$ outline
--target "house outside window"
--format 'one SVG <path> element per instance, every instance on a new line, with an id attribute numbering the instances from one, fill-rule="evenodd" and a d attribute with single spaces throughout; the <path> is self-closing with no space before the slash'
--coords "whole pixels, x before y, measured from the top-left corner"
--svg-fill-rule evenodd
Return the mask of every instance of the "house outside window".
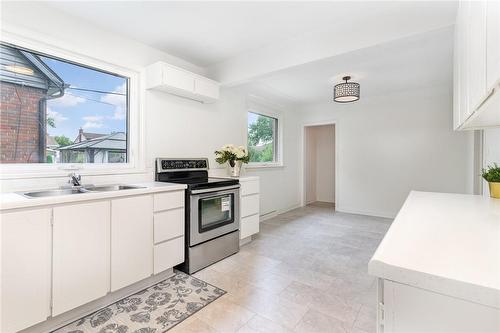
<path id="1" fill-rule="evenodd" d="M 250 160 L 250 166 L 275 166 L 280 165 L 281 161 L 280 154 L 281 147 L 280 132 L 280 120 L 278 116 L 270 115 L 253 111 L 249 111 L 248 114 L 248 133 L 247 131 L 248 148 Z"/>
<path id="2" fill-rule="evenodd" d="M 129 118 L 129 78 L 124 76 L 9 44 L 0 44 L 0 164 L 69 163 L 127 163 L 129 154 L 128 122 Z"/>

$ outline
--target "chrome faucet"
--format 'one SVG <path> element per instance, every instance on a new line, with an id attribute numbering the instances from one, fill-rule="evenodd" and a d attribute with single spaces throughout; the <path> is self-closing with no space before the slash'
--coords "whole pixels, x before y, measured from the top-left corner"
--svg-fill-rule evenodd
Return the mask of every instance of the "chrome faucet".
<path id="1" fill-rule="evenodd" d="M 68 183 L 75 187 L 77 187 L 81 186 L 81 182 L 80 184 L 81 179 L 81 175 L 74 173 L 72 173 L 68 175 L 70 178 L 68 181 Z"/>

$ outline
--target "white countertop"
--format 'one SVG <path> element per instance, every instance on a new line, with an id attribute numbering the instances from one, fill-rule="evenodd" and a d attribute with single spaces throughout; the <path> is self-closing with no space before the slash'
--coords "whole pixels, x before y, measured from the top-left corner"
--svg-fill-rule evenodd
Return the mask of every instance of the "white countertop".
<path id="1" fill-rule="evenodd" d="M 369 273 L 375 276 L 451 296 L 494 307 L 500 308 L 500 200 L 481 196 L 423 192 L 412 191 L 374 255 L 369 263 Z"/>
<path id="2" fill-rule="evenodd" d="M 29 198 L 17 193 L 0 193 L 0 211 L 22 208 L 69 203 L 82 201 L 95 200 L 119 197 L 169 191 L 182 190 L 186 189 L 188 187 L 183 184 L 179 184 L 160 182 L 146 182 L 142 183 L 125 184 L 145 187 L 138 189 L 132 189 L 116 191 L 100 192 L 93 192 L 77 194 L 64 195 L 47 197 L 33 198 Z M 100 184 L 97 186 L 105 185 L 107 184 Z M 41 189 L 45 191 L 49 189 Z M 29 190 L 22 192 L 30 192 Z"/>

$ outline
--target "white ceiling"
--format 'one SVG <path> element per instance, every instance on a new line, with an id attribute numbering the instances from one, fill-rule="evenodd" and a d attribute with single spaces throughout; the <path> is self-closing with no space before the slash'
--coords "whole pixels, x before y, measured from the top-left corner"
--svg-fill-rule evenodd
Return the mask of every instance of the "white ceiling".
<path id="1" fill-rule="evenodd" d="M 361 99 L 407 90 L 421 88 L 427 85 L 442 84 L 451 85 L 452 77 L 453 27 L 446 28 L 355 51 L 277 72 L 257 78 L 254 82 L 289 98 L 294 101 L 302 104 L 331 102 L 333 97 L 333 84 L 341 82 L 341 77 L 347 74 L 352 76 L 352 80 L 361 83 Z"/>
<path id="2" fill-rule="evenodd" d="M 47 3 L 54 8 L 84 19 L 106 29 L 136 40 L 203 67 L 219 63 L 249 51 L 306 35 L 317 33 L 346 34 L 344 27 L 370 29 L 366 19 L 375 17 L 381 22 L 394 21 L 396 27 L 402 21 L 408 23 L 414 30 L 425 31 L 440 26 L 448 25 L 454 21 L 456 9 L 456 2 L 444 1 L 425 2 L 421 1 L 392 2 L 388 1 L 300 2 L 247 2 L 239 1 L 233 2 L 127 1 L 58 1 Z"/>

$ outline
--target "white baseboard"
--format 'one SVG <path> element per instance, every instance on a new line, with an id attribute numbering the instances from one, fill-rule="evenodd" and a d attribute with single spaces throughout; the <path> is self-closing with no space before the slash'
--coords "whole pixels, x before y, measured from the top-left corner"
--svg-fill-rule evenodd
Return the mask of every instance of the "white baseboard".
<path id="1" fill-rule="evenodd" d="M 336 207 L 336 211 L 339 212 L 345 213 L 362 215 L 378 217 L 393 219 L 394 219 L 397 214 L 386 212 L 369 211 L 361 210 L 346 209 L 341 207 Z"/>

